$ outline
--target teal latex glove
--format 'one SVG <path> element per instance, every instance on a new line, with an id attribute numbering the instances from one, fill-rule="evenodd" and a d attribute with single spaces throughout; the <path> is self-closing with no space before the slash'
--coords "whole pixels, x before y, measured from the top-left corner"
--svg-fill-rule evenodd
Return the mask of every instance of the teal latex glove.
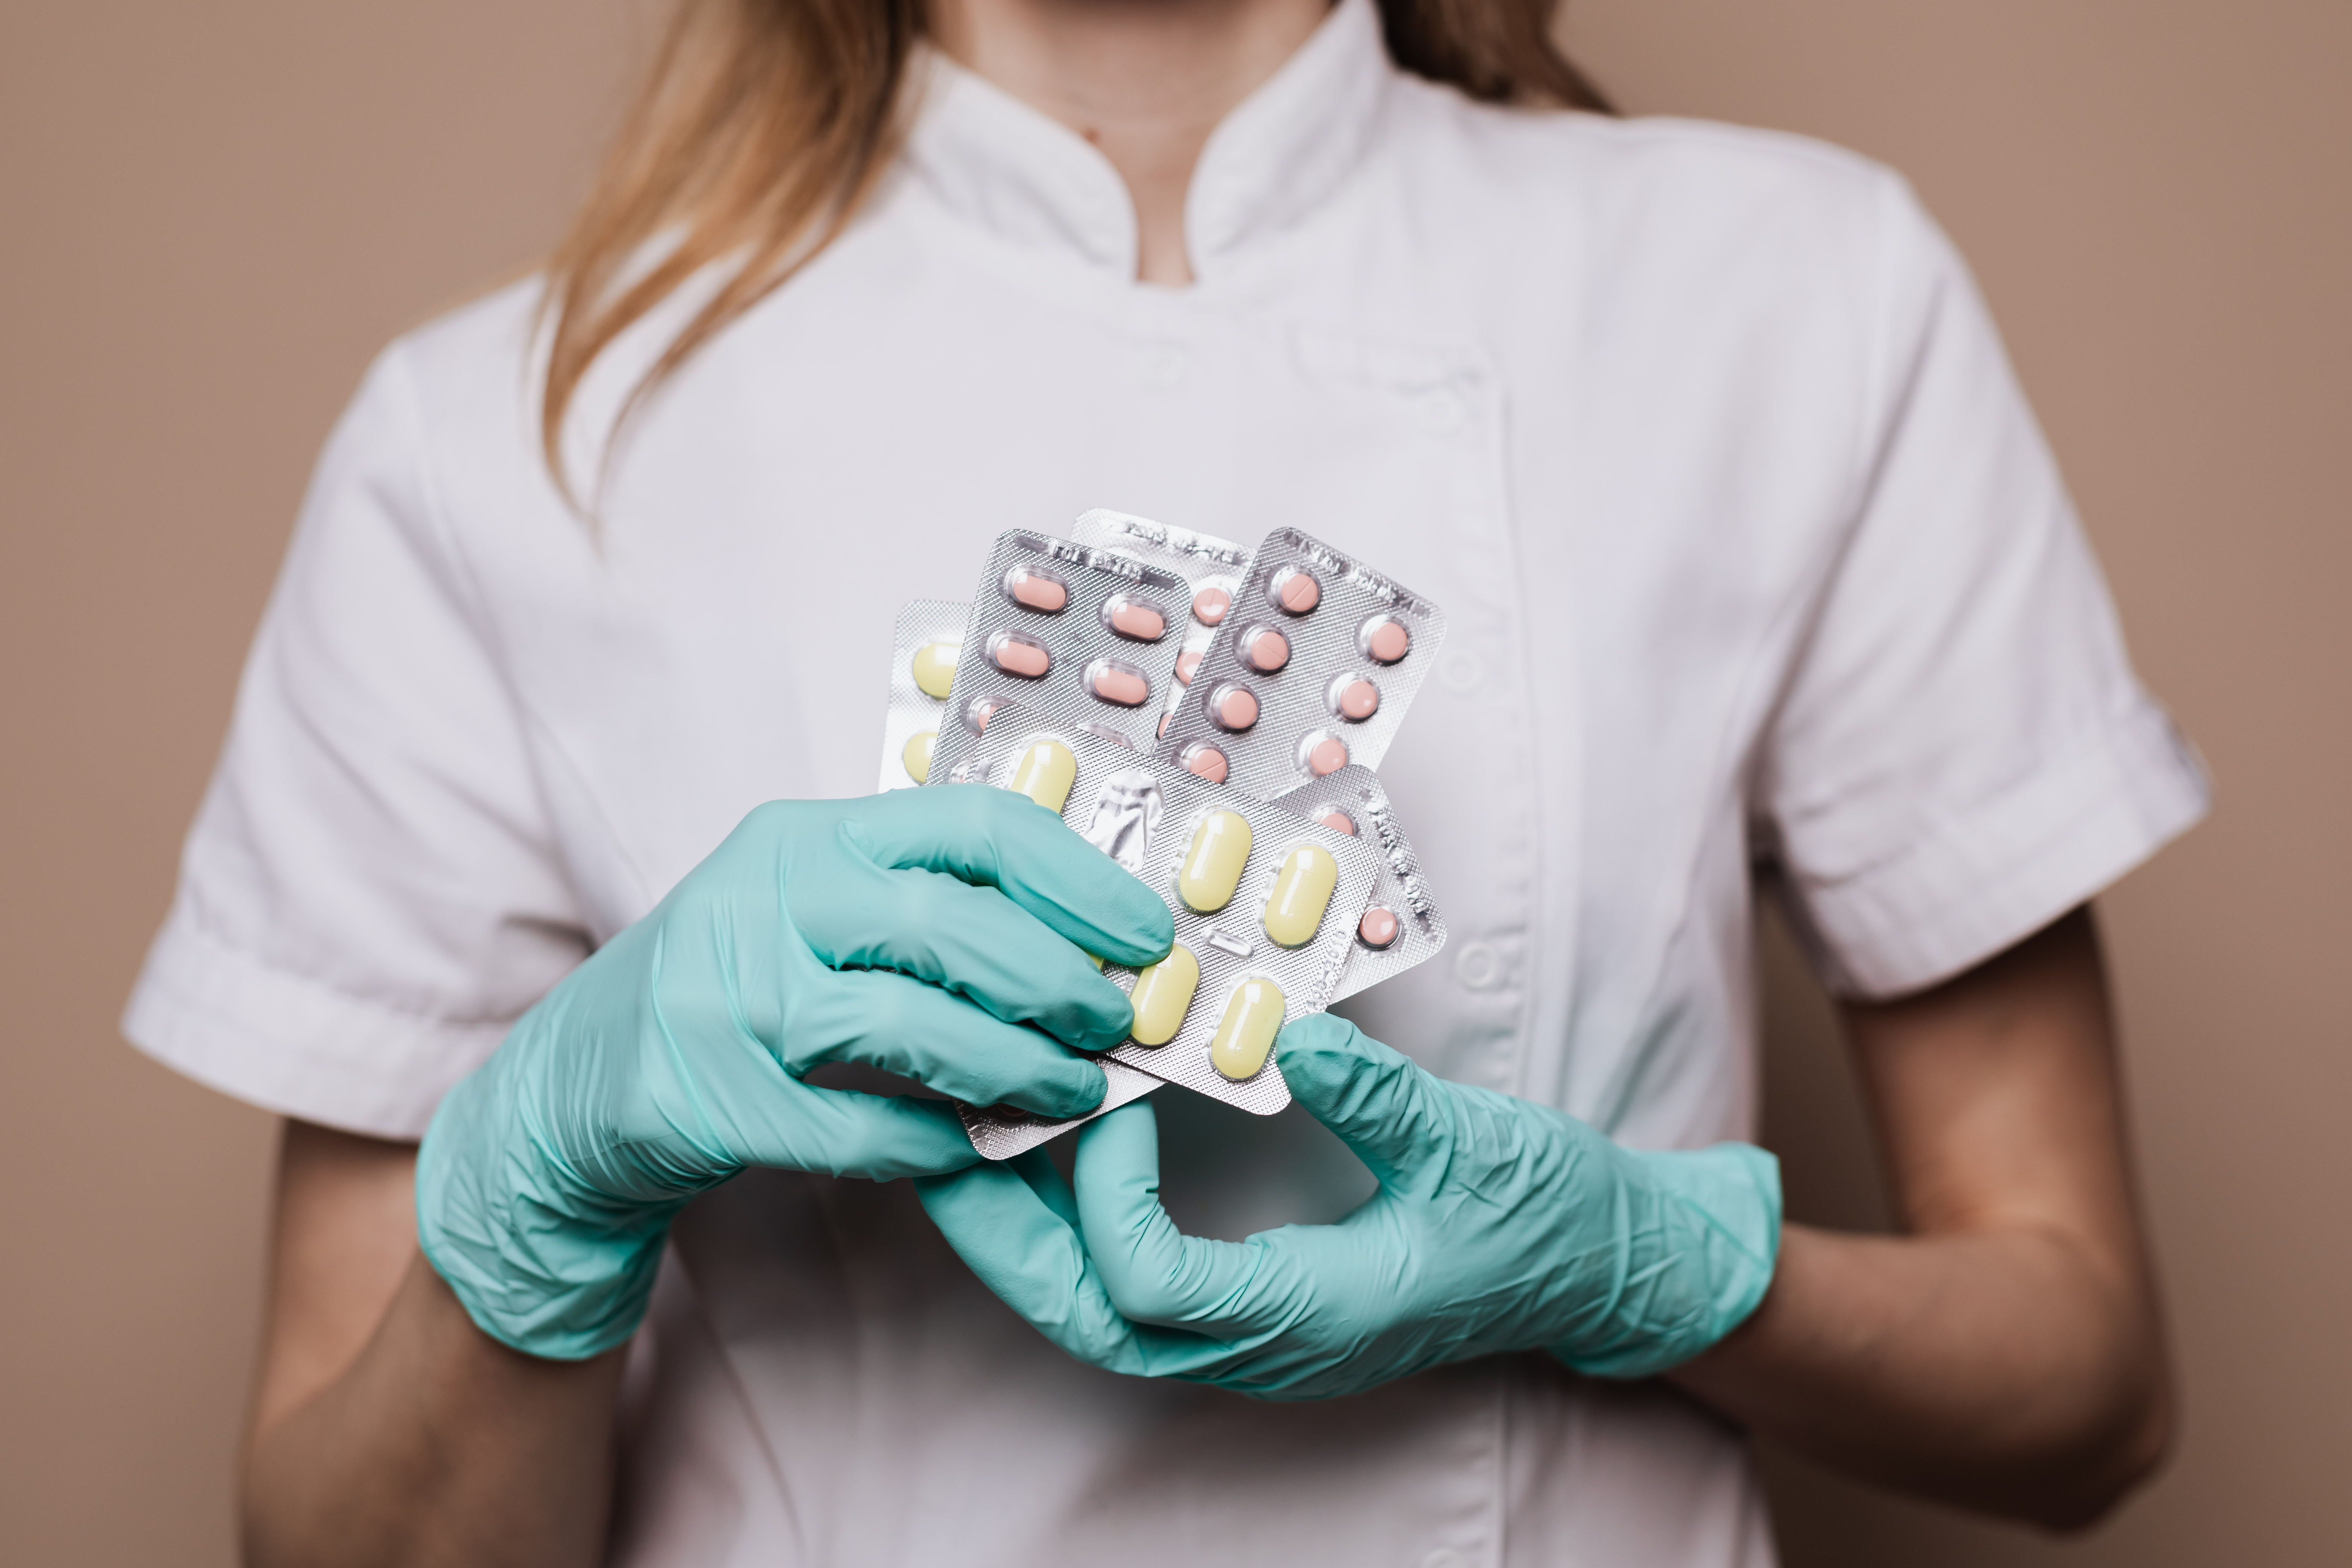
<path id="1" fill-rule="evenodd" d="M 901 792 L 852 801 L 773 803 L 757 809 L 651 912 L 594 953 L 520 1019 L 489 1060 L 449 1093 L 427 1129 L 416 1175 L 419 1235 L 425 1255 L 484 1331 L 521 1351 L 553 1358 L 588 1357 L 625 1341 L 643 1315 L 669 1220 L 688 1197 L 753 1164 L 877 1179 L 956 1170 L 978 1158 L 948 1103 L 825 1089 L 801 1081 L 819 1063 L 863 1062 L 976 1104 L 1009 1103 L 1055 1118 L 1084 1114 L 1102 1099 L 1102 1071 L 1063 1046 L 1105 1050 L 1123 1038 L 1132 1019 L 1127 998 L 1080 951 L 1138 965 L 1167 953 L 1173 931 L 1164 902 L 1042 807 L 1013 793 L 976 785 Z"/>
<path id="2" fill-rule="evenodd" d="M 1118 1372 L 1190 1379 L 1266 1398 L 1306 1399 L 1351 1393 L 1444 1363 L 1487 1353 L 1543 1348 L 1588 1374 L 1643 1377 L 1690 1359 L 1736 1327 L 1759 1303 L 1770 1279 L 1780 1222 L 1777 1162 L 1746 1144 L 1668 1153 L 1629 1151 L 1561 1111 L 1438 1079 L 1337 1016 L 1313 1016 L 1284 1028 L 1277 1060 L 1295 1098 L 1354 1151 L 1380 1180 L 1380 1192 L 1336 1226 L 1287 1226 L 1234 1244 L 1181 1236 L 1159 1203 L 1156 1123 L 1149 1101 L 1133 1102 L 1080 1129 L 1074 1189 L 1036 1150 L 1016 1161 L 917 1183 L 928 1213 L 983 1282 L 1073 1357 Z"/>

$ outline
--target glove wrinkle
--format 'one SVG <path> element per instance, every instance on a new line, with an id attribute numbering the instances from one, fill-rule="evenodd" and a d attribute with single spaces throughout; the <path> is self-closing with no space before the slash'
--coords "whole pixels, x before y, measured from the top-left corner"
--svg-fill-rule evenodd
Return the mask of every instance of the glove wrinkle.
<path id="1" fill-rule="evenodd" d="M 1024 1250 L 1003 1213 L 946 1194 L 982 1189 L 980 1171 L 924 1183 L 926 1211 L 981 1278 L 1069 1353 L 1099 1366 L 1201 1382 L 1260 1398 L 1295 1400 L 1352 1393 L 1453 1360 L 1540 1347 L 1592 1376 L 1643 1377 L 1693 1356 L 1745 1320 L 1768 1287 L 1779 1234 L 1777 1166 L 1762 1152 L 1734 1144 L 1690 1153 L 1625 1151 L 1586 1124 L 1548 1108 L 1439 1079 L 1339 1018 L 1319 1015 L 1286 1026 L 1276 1057 L 1296 1097 L 1372 1170 L 1381 1188 L 1336 1226 L 1287 1226 L 1234 1244 L 1183 1237 L 1159 1201 L 1157 1129 L 1149 1101 L 1126 1105 L 1080 1130 L 1076 1184 L 1059 1204 L 1016 1182 L 1027 1223 L 1054 1226 L 1078 1243 L 1075 1278 L 1068 1247 Z M 1023 1306 L 1061 1290 L 1100 1303 L 1111 1319 L 1081 1345 L 1061 1329 L 1058 1309 Z"/>
<path id="2" fill-rule="evenodd" d="M 1070 1039 L 1127 1030 L 1127 999 L 1071 943 L 1122 956 L 1170 922 L 1162 901 L 1026 799 L 985 790 L 916 792 L 855 801 L 773 803 L 754 811 L 646 916 L 606 942 L 520 1019 L 496 1052 L 444 1099 L 420 1151 L 416 1193 L 420 1246 L 483 1331 L 527 1353 L 569 1359 L 595 1355 L 626 1340 L 642 1316 L 669 1222 L 687 1199 L 754 1164 L 883 1180 L 961 1170 L 977 1158 L 947 1104 L 814 1089 L 801 1079 L 814 1063 L 844 1059 L 899 1072 L 944 1093 L 1070 1116 L 1100 1102 L 1103 1074 L 1029 1021 Z M 903 872 L 877 864 L 877 849 L 893 838 L 919 842 L 920 864 Z M 938 866 L 984 868 L 988 887 L 940 878 Z M 825 963 L 825 952 L 877 962 L 872 970 Z M 1080 1253 L 1072 1230 L 1039 1204 L 1043 1219 Z"/>

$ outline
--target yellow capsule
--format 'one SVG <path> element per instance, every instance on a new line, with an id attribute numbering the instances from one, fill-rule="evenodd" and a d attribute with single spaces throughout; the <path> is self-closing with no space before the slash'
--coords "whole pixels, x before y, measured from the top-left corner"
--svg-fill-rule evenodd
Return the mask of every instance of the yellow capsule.
<path id="1" fill-rule="evenodd" d="M 1210 1046 L 1212 1063 L 1224 1078 L 1237 1082 L 1254 1077 L 1264 1066 L 1285 1016 L 1286 1000 L 1281 989 L 1268 979 L 1244 980 L 1232 995 Z"/>
<path id="2" fill-rule="evenodd" d="M 1238 814 L 1228 810 L 1212 811 L 1198 826 L 1178 871 L 1177 890 L 1185 906 L 1198 913 L 1212 913 L 1223 908 L 1236 892 L 1250 850 L 1253 837 L 1247 821 Z"/>
<path id="3" fill-rule="evenodd" d="M 926 782 L 936 742 L 936 731 L 923 731 L 909 738 L 902 752 L 902 763 L 908 773 L 919 785 Z"/>
<path id="4" fill-rule="evenodd" d="M 1058 815 L 1063 809 L 1075 782 L 1076 760 L 1068 747 L 1057 741 L 1046 739 L 1034 742 L 1018 755 L 1007 786 Z"/>
<path id="5" fill-rule="evenodd" d="M 911 674 L 919 689 L 935 699 L 944 700 L 951 690 L 961 643 L 956 640 L 942 640 L 924 644 L 911 658 Z"/>
<path id="6" fill-rule="evenodd" d="M 1099 972 L 1104 968 L 1105 961 L 1098 955 L 1088 952 L 1085 954 L 1095 968 Z"/>
<path id="7" fill-rule="evenodd" d="M 1134 1016 L 1130 1037 L 1137 1044 L 1156 1047 L 1173 1038 L 1181 1027 L 1200 979 L 1200 968 L 1194 954 L 1180 944 L 1162 960 L 1139 971 L 1131 995 Z"/>
<path id="8" fill-rule="evenodd" d="M 1276 944 L 1287 948 L 1302 947 L 1313 940 L 1336 886 L 1338 868 L 1335 858 L 1320 845 L 1306 844 L 1292 850 L 1278 870 L 1264 911 L 1263 923 L 1267 935 Z"/>

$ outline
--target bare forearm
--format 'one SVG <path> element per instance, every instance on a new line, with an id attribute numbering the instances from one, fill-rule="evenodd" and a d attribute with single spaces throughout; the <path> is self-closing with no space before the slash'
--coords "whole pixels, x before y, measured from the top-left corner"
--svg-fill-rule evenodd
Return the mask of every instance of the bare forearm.
<path id="1" fill-rule="evenodd" d="M 1758 1431 L 1844 1470 L 1924 1495 L 2066 1529 L 2096 1518 L 2162 1458 L 2170 1419 L 2162 1348 L 2143 1292 L 2104 1273 L 2063 1237 L 2021 1228 L 1897 1238 L 1848 1236 L 1789 1226 L 1772 1290 L 1747 1325 L 1673 1376 L 1686 1388 Z"/>
<path id="2" fill-rule="evenodd" d="M 299 1405 L 262 1423 L 247 1443 L 243 1489 L 247 1560 L 260 1568 L 333 1563 L 342 1568 L 390 1568 L 402 1564 L 585 1565 L 601 1560 L 610 1501 L 613 1431 L 621 1352 L 577 1363 L 522 1356 L 483 1335 L 420 1256 L 412 1262 L 383 1320 L 352 1365 Z"/>

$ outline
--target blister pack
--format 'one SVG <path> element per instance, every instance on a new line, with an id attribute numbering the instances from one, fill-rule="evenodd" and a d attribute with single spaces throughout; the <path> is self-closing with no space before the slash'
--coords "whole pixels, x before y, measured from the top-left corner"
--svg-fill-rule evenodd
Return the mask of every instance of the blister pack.
<path id="1" fill-rule="evenodd" d="M 1443 950 L 1448 936 L 1444 918 L 1427 887 L 1416 856 L 1395 816 L 1378 774 L 1360 764 L 1349 764 L 1322 779 L 1307 782 L 1276 798 L 1276 803 L 1308 819 L 1370 840 L 1377 847 L 1381 864 L 1373 892 L 1358 922 L 1355 948 L 1330 1000 L 1335 1003 L 1412 968 Z"/>
<path id="2" fill-rule="evenodd" d="M 1252 552 L 1240 543 L 1105 509 L 1094 509 L 1081 515 L 1072 525 L 1071 535 L 1076 542 L 1118 550 L 1181 575 L 1192 593 L 1184 636 L 1162 711 L 1171 715 L 1220 626 L 1223 625 L 1247 570 Z"/>
<path id="3" fill-rule="evenodd" d="M 999 709 L 1013 703 L 1135 750 L 1150 744 L 1172 672 L 1189 591 L 1180 575 L 1120 552 L 1015 529 L 998 536 L 968 615 L 939 747 L 944 750 L 951 729 L 978 738 Z"/>
<path id="4" fill-rule="evenodd" d="M 1445 618 L 1438 606 L 1370 567 L 1293 528 L 1272 531 L 1255 551 L 1241 589 L 1165 731 L 1160 753 L 1202 777 L 1269 798 L 1355 763 L 1376 768 L 1445 635 Z"/>
<path id="5" fill-rule="evenodd" d="M 915 600 L 901 607 L 895 623 L 884 740 L 877 792 L 925 783 L 955 675 L 969 605 L 943 601 Z"/>
<path id="6" fill-rule="evenodd" d="M 1087 1116 L 1067 1120 L 1051 1120 L 1007 1107 L 978 1108 L 959 1102 L 957 1108 L 969 1139 L 985 1160 L 1003 1161 L 1052 1140 L 1065 1131 L 1164 1087 L 1164 1080 L 1108 1058 L 1097 1058 L 1108 1079 L 1103 1102 Z"/>
<path id="7" fill-rule="evenodd" d="M 1160 894 L 1172 913 L 1176 945 L 1169 957 L 1139 972 L 1107 964 L 1104 973 L 1130 992 L 1135 1010 L 1134 1034 L 1106 1058 L 1263 1115 L 1278 1111 L 1291 1098 L 1278 1070 L 1269 1070 L 1276 1035 L 1284 1022 L 1327 1007 L 1350 961 L 1359 919 L 1379 878 L 1378 854 L 1370 842 L 1279 806 L 1162 765 L 1070 721 L 1067 712 L 1040 712 L 1024 704 L 999 710 L 961 756 L 934 762 L 934 782 L 990 783 L 1030 795 Z"/>

